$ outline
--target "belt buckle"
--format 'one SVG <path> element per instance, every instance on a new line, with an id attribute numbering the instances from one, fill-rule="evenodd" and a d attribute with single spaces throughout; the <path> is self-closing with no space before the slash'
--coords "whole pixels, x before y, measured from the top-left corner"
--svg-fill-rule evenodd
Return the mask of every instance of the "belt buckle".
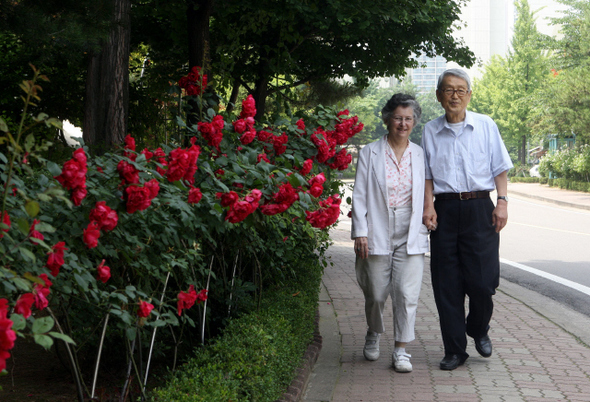
<path id="1" fill-rule="evenodd" d="M 460 192 L 459 194 L 459 198 L 461 201 L 466 200 L 470 199 L 468 198 L 463 198 L 463 194 L 465 193 Z"/>

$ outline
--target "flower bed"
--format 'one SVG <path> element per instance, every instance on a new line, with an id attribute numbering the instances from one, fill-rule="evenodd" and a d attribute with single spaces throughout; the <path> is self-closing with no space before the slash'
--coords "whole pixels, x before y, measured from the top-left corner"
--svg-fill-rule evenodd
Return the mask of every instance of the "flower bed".
<path id="1" fill-rule="evenodd" d="M 336 172 L 346 169 L 351 159 L 345 148 L 346 142 L 363 128 L 354 116 L 320 107 L 313 115 L 288 117 L 260 127 L 252 119 L 256 112 L 252 97 L 245 99 L 239 116 L 217 114 L 203 91 L 206 82 L 197 69 L 179 82 L 185 87 L 182 99 L 200 105 L 200 121 L 193 124 L 178 116 L 182 136 L 167 144 L 138 151 L 134 139 L 128 136 L 122 150 L 93 157 L 84 146 L 74 150 L 71 159 L 60 165 L 42 158 L 49 144 L 36 144 L 34 134 L 27 134 L 30 102 L 37 97 L 39 73 L 21 86 L 27 95 L 22 123 L 13 128 L 0 118 L 0 129 L 9 152 L 0 153 L 0 174 L 3 184 L 0 232 L 0 370 L 4 369 L 17 336 L 30 337 L 49 350 L 55 340 L 65 342 L 78 389 L 78 399 L 94 395 L 97 370 L 103 365 L 118 367 L 126 381 L 118 393 L 127 394 L 131 376 L 136 378 L 138 393 L 145 393 L 151 360 L 168 361 L 172 370 L 176 367 L 178 358 L 213 340 L 232 319 L 259 309 L 266 293 L 287 287 L 302 274 L 294 267 L 311 256 L 321 260 L 327 241 L 324 231 L 336 222 L 340 213 L 340 184 Z M 56 120 L 39 113 L 30 123 L 60 126 Z"/>

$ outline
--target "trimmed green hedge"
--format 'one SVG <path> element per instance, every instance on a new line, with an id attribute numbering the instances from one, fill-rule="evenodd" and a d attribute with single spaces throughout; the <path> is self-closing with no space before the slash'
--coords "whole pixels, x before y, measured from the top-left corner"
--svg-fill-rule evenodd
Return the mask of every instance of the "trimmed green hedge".
<path id="1" fill-rule="evenodd" d="M 568 190 L 586 192 L 590 192 L 590 182 L 582 182 L 565 179 L 557 178 L 559 179 L 549 179 L 545 177 L 540 178 L 534 177 L 511 177 L 509 182 L 518 183 L 516 182 L 527 183 L 533 183 L 546 184 L 553 187 L 557 187 Z"/>
<path id="2" fill-rule="evenodd" d="M 524 183 L 538 183 L 540 182 L 540 178 L 536 177 L 522 177 L 512 176 L 514 177 L 510 177 L 510 182 L 517 183 L 517 182 Z"/>
<path id="3" fill-rule="evenodd" d="M 233 319 L 216 342 L 204 348 L 197 349 L 194 357 L 176 371 L 164 388 L 155 389 L 152 393 L 152 401 L 274 401 L 282 396 L 296 375 L 296 371 L 309 344 L 313 339 L 314 327 L 322 270 L 319 262 L 314 266 L 299 267 L 307 272 L 296 275 L 298 279 L 281 288 L 266 293 L 261 302 L 260 308 L 237 319 Z"/>

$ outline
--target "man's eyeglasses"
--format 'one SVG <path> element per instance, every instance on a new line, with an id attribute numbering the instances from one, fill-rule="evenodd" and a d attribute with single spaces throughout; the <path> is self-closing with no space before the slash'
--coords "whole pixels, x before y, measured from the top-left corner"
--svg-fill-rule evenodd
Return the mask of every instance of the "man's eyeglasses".
<path id="1" fill-rule="evenodd" d="M 448 97 L 452 97 L 455 92 L 458 95 L 456 96 L 462 97 L 466 95 L 469 91 L 468 91 L 464 89 L 457 89 L 447 88 L 440 91 L 443 93 Z"/>
<path id="2" fill-rule="evenodd" d="M 404 122 L 408 123 L 412 123 L 414 119 L 413 117 L 406 117 L 394 116 L 393 118 L 394 122 L 399 124 L 400 123 Z"/>

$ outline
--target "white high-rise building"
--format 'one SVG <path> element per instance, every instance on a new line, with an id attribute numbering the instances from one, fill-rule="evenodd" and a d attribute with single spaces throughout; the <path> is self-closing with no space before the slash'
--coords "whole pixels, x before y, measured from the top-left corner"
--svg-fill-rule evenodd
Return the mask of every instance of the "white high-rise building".
<path id="1" fill-rule="evenodd" d="M 472 79 L 481 76 L 481 67 L 488 62 L 494 54 L 505 56 L 509 50 L 514 29 L 514 25 L 517 15 L 513 0 L 472 0 L 462 7 L 458 28 L 455 32 L 455 37 L 461 39 L 474 52 L 476 59 L 476 64 L 467 71 Z M 535 16 L 538 30 L 542 33 L 553 36 L 558 35 L 558 27 L 550 25 L 552 18 L 561 16 L 560 10 L 564 10 L 565 6 L 553 0 L 528 0 L 530 11 L 536 12 Z M 419 85 L 421 92 L 427 92 L 431 89 L 424 85 L 418 84 L 430 81 L 430 77 L 426 78 L 431 72 L 427 69 L 420 68 L 408 71 L 414 83 Z M 453 68 L 460 67 L 457 63 L 449 62 L 445 68 Z M 434 59 L 420 58 L 420 62 L 431 60 L 434 64 Z M 442 65 L 438 61 L 437 66 Z"/>

